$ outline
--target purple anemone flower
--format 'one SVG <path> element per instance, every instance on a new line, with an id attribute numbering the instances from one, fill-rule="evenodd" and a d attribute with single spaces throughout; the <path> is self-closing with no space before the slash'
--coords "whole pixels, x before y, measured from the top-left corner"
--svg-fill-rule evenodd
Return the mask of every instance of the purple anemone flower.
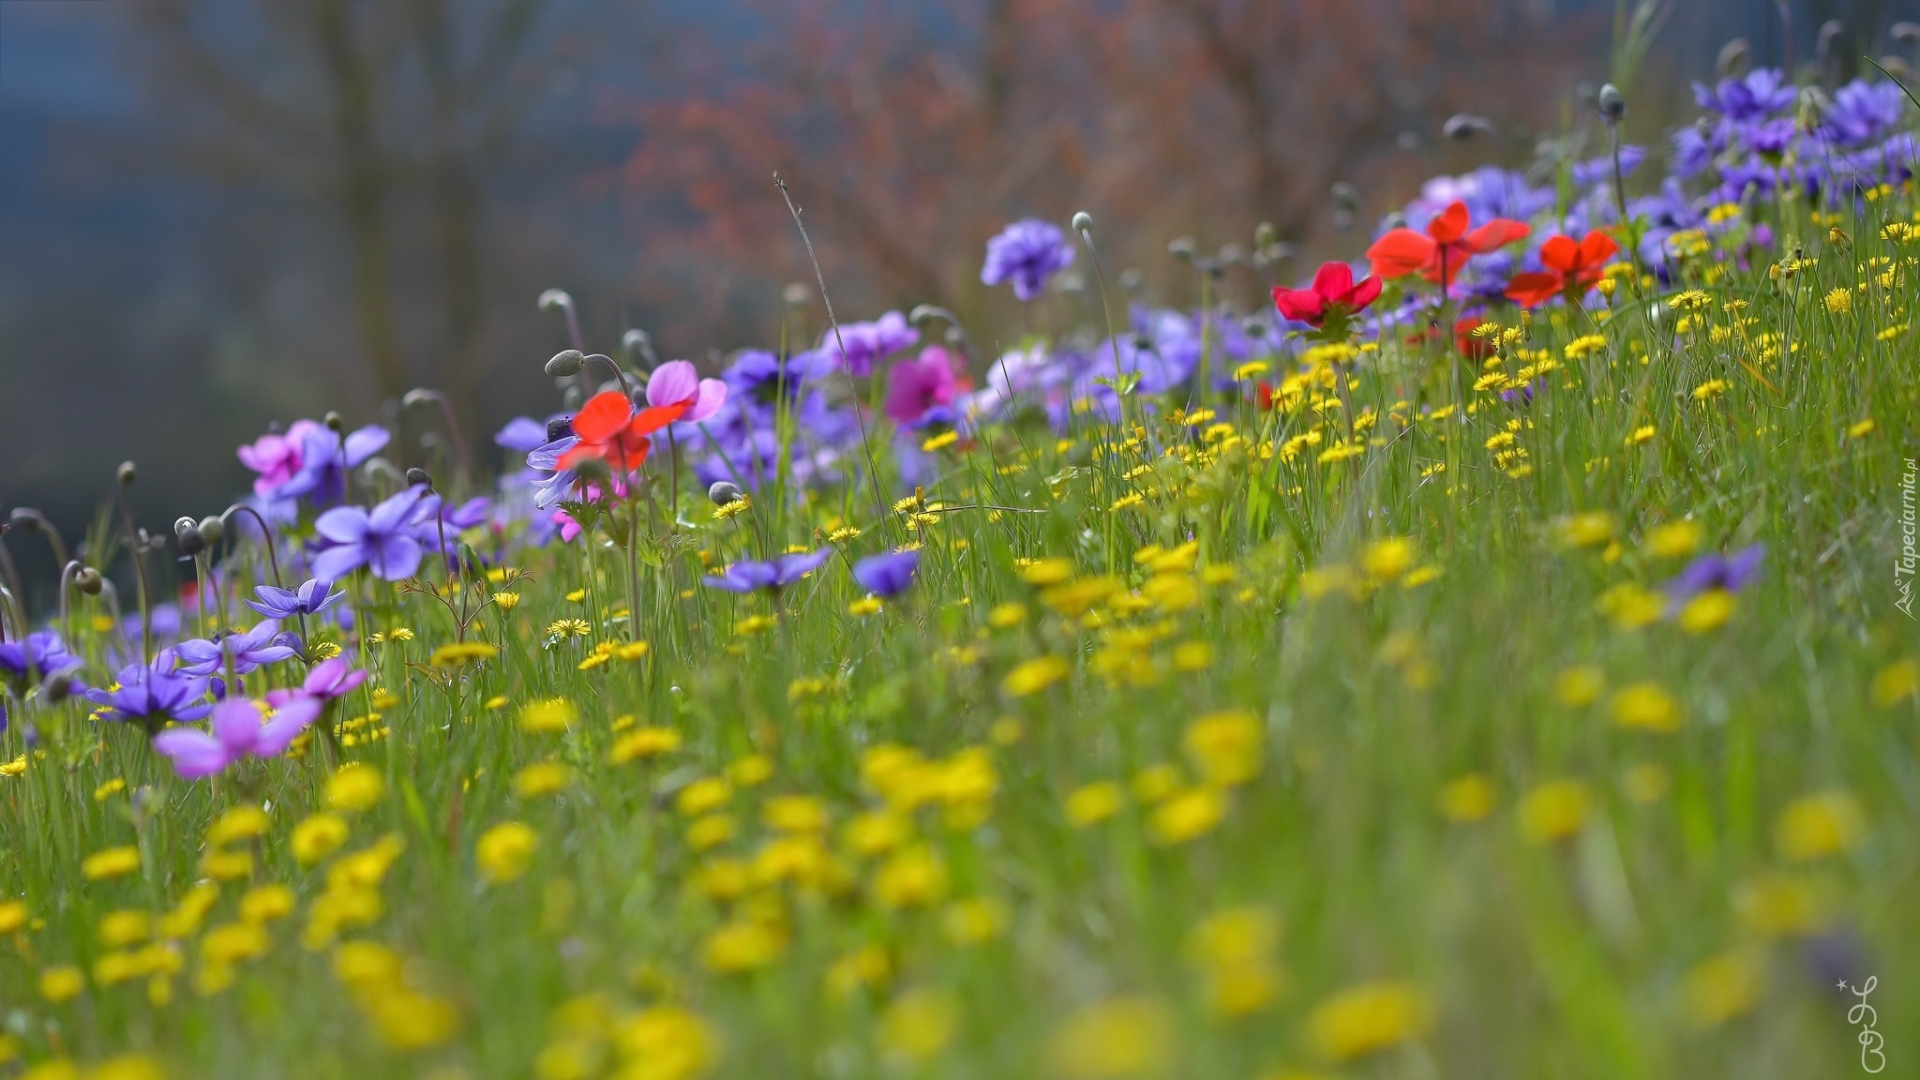
<path id="1" fill-rule="evenodd" d="M 259 599 L 246 601 L 249 607 L 270 618 L 285 619 L 304 614 L 319 614 L 345 597 L 344 591 L 330 592 L 332 582 L 314 577 L 305 582 L 293 591 L 265 585 L 257 586 L 255 592 Z"/>
<path id="2" fill-rule="evenodd" d="M 1696 103 L 1701 107 L 1721 114 L 1731 121 L 1740 122 L 1763 118 L 1791 106 L 1796 99 L 1796 90 L 1778 69 L 1755 69 L 1740 79 L 1725 78 L 1714 89 L 1695 82 L 1694 89 Z"/>
<path id="3" fill-rule="evenodd" d="M 906 591 L 912 584 L 916 575 L 921 553 L 916 549 L 889 552 L 866 557 L 858 561 L 853 568 L 852 575 L 856 582 L 875 596 L 890 598 Z"/>
<path id="4" fill-rule="evenodd" d="M 0 678 L 21 691 L 29 681 L 42 680 L 54 674 L 79 666 L 80 661 L 69 653 L 58 635 L 52 631 L 40 631 L 28 634 L 23 640 L 0 642 Z"/>
<path id="5" fill-rule="evenodd" d="M 831 548 L 812 552 L 786 555 L 771 561 L 743 561 L 730 566 L 719 576 L 706 576 L 703 580 L 707 586 L 737 593 L 746 593 L 762 589 L 779 589 L 793 583 L 820 566 L 832 555 Z"/>
<path id="6" fill-rule="evenodd" d="M 245 756 L 266 757 L 279 756 L 320 714 L 324 703 L 314 698 L 300 697 L 285 703 L 269 714 L 265 703 L 232 696 L 213 708 L 209 732 L 183 727 L 168 728 L 152 737 L 153 750 L 172 760 L 177 775 L 187 779 L 200 779 L 216 775 Z"/>
<path id="7" fill-rule="evenodd" d="M 920 337 L 919 332 L 911 327 L 899 311 L 889 311 L 873 322 L 847 324 L 836 333 L 830 329 L 823 339 L 821 347 L 829 356 L 842 362 L 851 376 L 862 377 L 870 374 L 877 365 L 891 355 L 917 343 Z"/>
<path id="8" fill-rule="evenodd" d="M 110 689 L 91 689 L 84 694 L 88 699 L 105 708 L 103 719 L 119 722 L 138 721 L 151 731 L 157 731 L 167 721 L 191 721 L 206 716 L 212 707 L 205 699 L 210 688 L 210 680 L 175 670 L 172 656 L 157 658 L 153 666 L 137 663 L 122 667 L 116 675 L 117 687 Z"/>
<path id="9" fill-rule="evenodd" d="M 337 581 L 364 565 L 382 580 L 393 581 L 413 576 L 423 557 L 422 546 L 414 535 L 414 516 L 427 490 L 419 484 L 391 497 L 370 510 L 356 506 L 335 507 L 318 516 L 314 528 L 326 544 L 313 559 L 314 576 Z"/>
<path id="10" fill-rule="evenodd" d="M 370 672 L 353 669 L 348 661 L 341 657 L 335 657 L 315 665 L 308 673 L 301 687 L 296 690 L 276 690 L 268 692 L 266 699 L 270 705 L 278 707 L 296 698 L 305 697 L 327 703 L 343 697 L 367 681 Z"/>
<path id="11" fill-rule="evenodd" d="M 222 671 L 230 660 L 235 674 L 244 674 L 266 665 L 279 662 L 299 654 L 296 638 L 289 632 L 281 632 L 277 619 L 267 619 L 244 632 L 220 634 L 214 640 L 194 639 L 182 642 L 173 649 L 180 673 L 192 676 L 211 676 Z"/>
<path id="12" fill-rule="evenodd" d="M 985 260 L 981 273 L 981 283 L 991 286 L 1010 281 L 1018 299 L 1024 302 L 1032 300 L 1040 294 L 1048 279 L 1074 262 L 1074 252 L 1062 229 L 1047 221 L 1031 218 L 1010 224 L 1000 233 L 988 241 Z"/>
<path id="13" fill-rule="evenodd" d="M 1718 589 L 1733 592 L 1739 591 L 1756 576 L 1765 554 L 1764 545 L 1756 544 L 1730 555 L 1708 554 L 1694 559 L 1679 575 L 1666 584 L 1665 590 L 1675 603 L 1683 603 L 1705 592 Z"/>

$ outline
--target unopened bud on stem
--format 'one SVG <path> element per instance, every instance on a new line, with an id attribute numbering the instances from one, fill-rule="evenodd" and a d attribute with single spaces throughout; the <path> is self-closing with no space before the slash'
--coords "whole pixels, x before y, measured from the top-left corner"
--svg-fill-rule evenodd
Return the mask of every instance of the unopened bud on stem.
<path id="1" fill-rule="evenodd" d="M 548 375 L 557 378 L 566 378 L 577 374 L 583 369 L 584 357 L 580 350 L 566 349 L 556 354 L 545 363 L 545 370 Z"/>

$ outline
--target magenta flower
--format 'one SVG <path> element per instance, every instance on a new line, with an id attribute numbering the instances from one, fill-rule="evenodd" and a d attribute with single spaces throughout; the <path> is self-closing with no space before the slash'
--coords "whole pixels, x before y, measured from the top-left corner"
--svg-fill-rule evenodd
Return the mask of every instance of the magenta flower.
<path id="1" fill-rule="evenodd" d="M 935 421 L 952 421 L 952 411 L 948 407 L 958 395 L 959 386 L 948 350 L 938 345 L 924 348 L 917 358 L 896 363 L 889 372 L 889 382 L 884 409 L 888 417 L 903 425 L 916 426 Z"/>
<path id="2" fill-rule="evenodd" d="M 209 732 L 180 726 L 161 731 L 151 739 L 154 750 L 172 760 L 177 774 L 186 779 L 199 779 L 216 775 L 244 756 L 267 757 L 279 756 L 320 714 L 324 705 L 319 699 L 304 696 L 293 699 L 269 714 L 265 703 L 237 697 L 227 699 L 213 709 Z"/>
<path id="3" fill-rule="evenodd" d="M 727 385 L 719 379 L 700 379 L 693 364 L 684 360 L 674 360 L 660 365 L 649 378 L 646 389 L 648 404 L 654 407 L 671 407 L 690 401 L 690 407 L 678 420 L 685 423 L 699 423 L 713 416 L 724 404 L 728 391 Z"/>
<path id="4" fill-rule="evenodd" d="M 263 497 L 270 497 L 299 472 L 303 461 L 302 448 L 309 433 L 320 430 L 322 426 L 310 420 L 298 420 L 283 434 L 265 434 L 251 444 L 238 447 L 237 456 L 246 467 L 261 474 L 252 485 L 256 494 Z"/>
<path id="5" fill-rule="evenodd" d="M 298 698 L 308 698 L 325 704 L 344 696 L 364 683 L 369 678 L 369 671 L 352 669 L 347 659 L 335 657 L 315 665 L 308 673 L 303 685 L 297 690 L 275 690 L 268 693 L 265 700 L 276 709 Z"/>

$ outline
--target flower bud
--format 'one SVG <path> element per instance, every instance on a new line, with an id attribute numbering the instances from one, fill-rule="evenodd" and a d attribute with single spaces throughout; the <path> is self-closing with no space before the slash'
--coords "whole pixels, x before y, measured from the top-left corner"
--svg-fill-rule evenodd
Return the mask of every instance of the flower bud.
<path id="1" fill-rule="evenodd" d="M 1623 93 L 1613 83 L 1607 83 L 1600 88 L 1596 100 L 1596 104 L 1602 118 L 1610 125 L 1619 123 L 1626 113 L 1626 104 Z"/>
<path id="2" fill-rule="evenodd" d="M 740 501 L 744 496 L 740 488 L 735 484 L 729 481 L 722 480 L 712 484 L 708 490 L 709 498 L 715 506 L 725 506 Z"/>
<path id="3" fill-rule="evenodd" d="M 42 514 L 35 509 L 24 507 L 18 507 L 13 510 L 8 518 L 12 527 L 24 533 L 33 533 L 38 531 L 43 520 Z"/>
<path id="4" fill-rule="evenodd" d="M 557 309 L 571 309 L 573 305 L 572 297 L 565 290 L 557 288 L 546 289 L 538 298 L 537 305 L 540 311 L 547 311 Z"/>
<path id="5" fill-rule="evenodd" d="M 74 577 L 75 583 L 84 594 L 91 596 L 99 596 L 104 586 L 104 580 L 97 570 L 91 567 L 83 567 Z"/>
<path id="6" fill-rule="evenodd" d="M 1485 117 L 1467 113 L 1458 113 L 1446 120 L 1443 126 L 1443 136 L 1449 140 L 1466 141 L 1478 134 L 1492 134 L 1495 130 L 1493 124 Z"/>
<path id="7" fill-rule="evenodd" d="M 1184 236 L 1175 239 L 1169 243 L 1167 251 L 1170 255 L 1183 262 L 1192 262 L 1195 253 L 1196 244 L 1193 238 Z"/>
<path id="8" fill-rule="evenodd" d="M 405 481 L 410 487 L 415 486 L 425 485 L 429 491 L 433 491 L 433 482 L 431 476 L 424 468 L 413 467 L 406 470 L 405 474 Z"/>
<path id="9" fill-rule="evenodd" d="M 1736 78 L 1742 75 L 1747 68 L 1752 47 L 1745 37 L 1735 37 L 1726 43 L 1719 52 L 1716 61 L 1716 76 L 1721 79 Z"/>
<path id="10" fill-rule="evenodd" d="M 330 430 L 337 434 L 344 432 L 344 417 L 337 411 L 328 411 L 323 418 L 324 425 Z"/>
<path id="11" fill-rule="evenodd" d="M 1138 268 L 1129 268 L 1120 275 L 1119 282 L 1121 289 L 1130 295 L 1139 293 L 1144 286 L 1144 276 Z"/>
<path id="12" fill-rule="evenodd" d="M 788 284 L 783 291 L 783 301 L 789 308 L 800 308 L 806 306 L 810 300 L 811 294 L 807 286 L 798 282 Z"/>
<path id="13" fill-rule="evenodd" d="M 117 479 L 119 484 L 124 487 L 130 486 L 135 482 L 137 471 L 134 461 L 124 461 L 117 468 Z"/>
<path id="14" fill-rule="evenodd" d="M 942 315 L 942 309 L 934 305 L 922 303 L 912 308 L 908 316 L 909 323 L 917 328 Z"/>
<path id="15" fill-rule="evenodd" d="M 1093 219 L 1089 213 L 1082 211 L 1074 214 L 1071 220 L 1071 226 L 1073 230 L 1084 235 L 1091 232 L 1094 226 Z"/>
<path id="16" fill-rule="evenodd" d="M 58 704 L 66 699 L 71 695 L 73 687 L 73 677 L 71 673 L 63 671 L 50 676 L 43 685 L 43 693 L 46 701 L 50 704 Z"/>
<path id="17" fill-rule="evenodd" d="M 1254 235 L 1254 246 L 1257 251 L 1264 251 L 1277 241 L 1277 233 L 1273 224 L 1268 221 L 1262 221 L 1256 227 Z M 1340 186 L 1336 183 L 1335 188 L 1337 193 Z"/>
<path id="18" fill-rule="evenodd" d="M 1912 45 L 1920 44 L 1920 23 L 1909 21 L 1903 21 L 1893 25 L 1890 31 L 1890 35 L 1893 41 L 1903 44 Z"/>
<path id="19" fill-rule="evenodd" d="M 173 526 L 179 548 L 187 556 L 196 556 L 205 551 L 207 545 L 194 519 L 184 516 L 177 519 Z"/>
<path id="20" fill-rule="evenodd" d="M 224 535 L 224 524 L 219 516 L 209 516 L 202 519 L 198 524 L 198 529 L 204 541 L 210 547 L 220 543 Z"/>
<path id="21" fill-rule="evenodd" d="M 1360 193 L 1358 188 L 1353 184 L 1346 181 L 1337 181 L 1330 187 L 1330 195 L 1337 208 L 1353 211 L 1358 208 Z"/>
<path id="22" fill-rule="evenodd" d="M 584 362 L 584 355 L 577 349 L 567 349 L 553 355 L 545 364 L 545 370 L 548 375 L 557 378 L 564 378 L 578 374 L 582 369 Z"/>

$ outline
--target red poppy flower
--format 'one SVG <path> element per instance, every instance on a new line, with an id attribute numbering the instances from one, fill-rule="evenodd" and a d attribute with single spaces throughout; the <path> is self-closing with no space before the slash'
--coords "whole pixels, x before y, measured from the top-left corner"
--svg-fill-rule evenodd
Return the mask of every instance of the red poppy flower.
<path id="1" fill-rule="evenodd" d="M 1424 233 L 1405 228 L 1395 228 L 1375 242 L 1366 253 L 1376 276 L 1391 280 L 1417 273 L 1427 280 L 1445 286 L 1451 284 L 1467 261 L 1475 255 L 1486 254 L 1529 235 L 1532 227 L 1524 223 L 1499 217 L 1476 229 L 1470 229 L 1469 213 L 1464 203 L 1456 201 L 1429 222 Z"/>
<path id="2" fill-rule="evenodd" d="M 1381 294 L 1382 280 L 1376 275 L 1355 285 L 1351 266 L 1344 262 L 1329 262 L 1320 267 L 1309 289 L 1298 290 L 1276 287 L 1272 288 L 1272 296 L 1279 313 L 1287 319 L 1306 322 L 1320 328 L 1331 317 L 1337 322 L 1368 307 Z"/>
<path id="3" fill-rule="evenodd" d="M 631 471 L 644 462 L 650 449 L 648 435 L 679 419 L 694 404 L 692 399 L 636 412 L 626 395 L 609 390 L 591 398 L 572 420 L 572 429 L 579 442 L 559 459 L 560 468 L 571 468 L 588 458 L 599 458 L 620 469 Z"/>
<path id="4" fill-rule="evenodd" d="M 1577 244 L 1571 237 L 1557 235 L 1546 240 L 1540 251 L 1541 262 L 1547 268 L 1545 272 L 1530 272 L 1514 275 L 1506 291 L 1507 297 L 1527 308 L 1535 307 L 1558 295 L 1566 295 L 1571 303 L 1582 296 L 1604 277 L 1603 265 L 1620 251 L 1619 245 L 1607 234 L 1597 229 L 1589 231 Z"/>

